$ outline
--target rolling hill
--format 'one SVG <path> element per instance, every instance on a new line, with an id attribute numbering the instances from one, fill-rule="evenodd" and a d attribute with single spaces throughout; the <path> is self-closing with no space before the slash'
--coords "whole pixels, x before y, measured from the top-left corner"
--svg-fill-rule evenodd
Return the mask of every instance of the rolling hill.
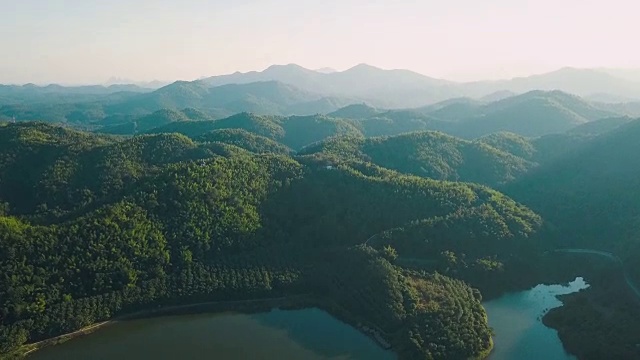
<path id="1" fill-rule="evenodd" d="M 362 129 L 363 134 L 368 137 L 396 135 L 409 132 L 430 130 L 439 131 L 450 133 L 456 129 L 450 123 L 438 120 L 432 117 L 413 110 L 388 110 L 365 119 L 356 119 L 354 123 Z"/>
<path id="2" fill-rule="evenodd" d="M 640 233 L 637 214 L 640 210 L 640 168 L 634 155 L 639 151 L 640 120 L 634 120 L 584 143 L 576 150 L 527 174 L 520 179 L 506 186 L 504 190 L 520 201 L 530 206 L 551 221 L 558 232 L 551 241 L 560 241 L 564 246 L 588 247 L 615 252 L 624 259 L 633 259 L 634 264 L 640 257 L 640 243 L 637 238 Z M 634 268 L 634 272 L 640 276 L 638 269 Z"/>
<path id="3" fill-rule="evenodd" d="M 481 112 L 485 103 L 469 98 L 453 98 L 431 105 L 416 110 L 430 115 L 440 120 L 456 122 L 476 116 Z"/>
<path id="4" fill-rule="evenodd" d="M 327 114 L 327 116 L 337 118 L 354 119 L 354 120 L 370 118 L 381 113 L 382 111 L 368 105 L 364 103 L 360 104 L 352 104 L 341 108 L 337 110 Z"/>
<path id="5" fill-rule="evenodd" d="M 196 137 L 195 139 L 199 142 L 218 142 L 233 145 L 258 154 L 267 154 L 265 153 L 287 155 L 292 154 L 292 150 L 286 146 L 266 137 L 255 134 L 242 129 L 221 129 L 219 130 L 213 130 Z"/>
<path id="6" fill-rule="evenodd" d="M 604 108 L 573 95 L 558 91 L 534 91 L 488 103 L 466 98 L 451 99 L 429 106 L 408 110 L 381 110 L 362 104 L 351 105 L 333 112 L 328 115 L 355 120 L 366 136 L 382 136 L 395 135 L 405 132 L 431 130 L 441 131 L 455 136 L 472 139 L 499 132 L 509 132 L 528 137 L 535 137 L 551 134 L 563 133 L 573 128 L 600 119 L 617 117 L 621 116 L 610 107 Z"/>
<path id="7" fill-rule="evenodd" d="M 533 212 L 495 191 L 479 185 L 428 180 L 364 164 L 327 169 L 314 159 L 271 154 L 257 155 L 230 145 L 195 141 L 178 134 L 143 135 L 125 139 L 95 135 L 41 123 L 1 124 L 0 129 L 0 251 L 0 270 L 13 276 L 0 276 L 0 351 L 4 354 L 25 351 L 20 346 L 138 311 L 179 304 L 273 298 L 304 299 L 305 306 L 320 307 L 337 314 L 353 325 L 364 322 L 380 330 L 401 358 L 470 358 L 486 356 L 491 347 L 491 334 L 478 292 L 462 281 L 430 271 L 415 271 L 403 268 L 384 252 L 362 244 L 371 235 L 464 212 L 469 222 L 450 232 L 439 232 L 451 242 L 441 244 L 441 249 L 454 250 L 481 231 L 502 232 L 504 236 L 466 254 L 470 262 L 489 256 L 499 264 L 507 258 L 501 254 L 521 252 L 534 242 L 529 237 L 539 229 L 539 219 Z M 304 122 L 308 126 L 319 118 L 291 119 L 292 123 Z M 491 269 L 476 269 L 490 279 Z M 234 151 L 216 153 L 217 145 Z M 237 134 L 217 132 L 218 139 Z M 429 337 L 431 346 L 416 340 Z"/>
<path id="8" fill-rule="evenodd" d="M 605 118 L 589 122 L 571 129 L 566 133 L 579 135 L 594 136 L 601 135 L 614 130 L 623 125 L 632 121 L 633 121 L 633 118 L 626 116 L 622 117 L 617 117 Z"/>
<path id="9" fill-rule="evenodd" d="M 617 114 L 611 111 L 603 110 L 580 98 L 563 92 L 557 91 L 546 92 L 542 91 L 534 91 L 508 98 L 487 104 L 481 104 L 465 102 L 447 105 L 435 110 L 426 109 L 426 113 L 443 120 L 457 121 L 459 125 L 452 130 L 452 134 L 468 138 L 473 138 L 497 132 L 504 131 L 510 132 L 525 136 L 533 137 L 556 133 L 562 133 L 576 126 L 599 119 L 616 116 Z M 461 118 L 461 113 L 470 117 Z"/>
<path id="10" fill-rule="evenodd" d="M 107 87 L 98 85 L 86 86 L 67 87 L 55 84 L 51 84 L 46 86 L 39 86 L 32 84 L 20 85 L 0 85 L 0 105 L 33 104 L 40 104 L 69 103 L 99 101 L 130 97 L 140 93 L 149 92 L 153 90 L 143 88 L 133 85 L 112 85 Z"/>
<path id="11" fill-rule="evenodd" d="M 332 118 L 321 115 L 284 117 L 280 116 L 265 116 L 249 113 L 241 113 L 224 119 L 209 121 L 189 121 L 172 123 L 150 130 L 149 133 L 180 133 L 195 138 L 213 130 L 226 129 L 241 129 L 281 143 L 295 150 L 299 149 L 306 145 L 337 135 L 361 135 L 360 131 L 351 123 L 345 120 Z"/>
<path id="12" fill-rule="evenodd" d="M 511 181 L 529 171 L 535 164 L 507 152 L 501 151 L 482 142 L 472 142 L 436 132 L 416 132 L 391 137 L 369 138 L 338 137 L 307 147 L 300 152 L 301 155 L 325 156 L 336 162 L 348 160 L 371 162 L 379 166 L 401 172 L 439 180 L 474 182 L 493 186 Z"/>
<path id="13" fill-rule="evenodd" d="M 129 113 L 134 112 L 151 112 L 163 109 L 171 109 L 194 108 L 227 116 L 236 113 L 246 111 L 272 115 L 290 115 L 294 114 L 307 115 L 322 112 L 329 112 L 347 104 L 348 100 L 326 97 L 299 89 L 294 86 L 275 81 L 271 81 L 237 84 L 230 84 L 213 87 L 208 86 L 202 81 L 186 82 L 182 81 L 174 83 L 147 94 L 140 95 L 118 104 L 113 105 L 110 109 L 111 112 Z"/>
<path id="14" fill-rule="evenodd" d="M 606 94 L 626 98 L 638 99 L 640 92 L 640 82 L 634 81 L 629 76 L 626 80 L 624 75 L 614 76 L 605 71 L 597 69 L 580 69 L 567 67 L 547 73 L 498 81 L 485 81 L 463 84 L 464 90 L 467 96 L 476 97 L 481 97 L 493 92 L 506 90 L 517 93 L 523 93 L 535 90 L 550 91 L 559 90 L 581 96 L 590 96 L 596 94 Z"/>

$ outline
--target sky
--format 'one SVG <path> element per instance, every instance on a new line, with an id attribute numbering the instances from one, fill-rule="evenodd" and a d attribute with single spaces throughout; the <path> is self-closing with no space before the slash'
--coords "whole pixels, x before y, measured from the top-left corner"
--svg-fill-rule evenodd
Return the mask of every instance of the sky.
<path id="1" fill-rule="evenodd" d="M 273 64 L 295 63 L 311 69 L 327 67 L 344 70 L 361 62 L 387 69 L 405 68 L 430 76 L 460 81 L 506 78 L 550 71 L 567 66 L 584 68 L 595 67 L 640 68 L 640 49 L 638 45 L 640 3 L 635 0 L 414 0 L 35 0 L 0 0 L 0 83 L 75 84 L 103 83 L 112 77 L 139 81 L 162 80 L 191 80 L 206 76 L 263 69 Z"/>

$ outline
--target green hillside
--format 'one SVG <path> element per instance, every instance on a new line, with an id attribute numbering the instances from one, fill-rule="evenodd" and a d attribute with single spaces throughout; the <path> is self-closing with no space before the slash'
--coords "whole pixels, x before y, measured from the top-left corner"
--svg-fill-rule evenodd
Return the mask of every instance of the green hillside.
<path id="1" fill-rule="evenodd" d="M 401 172 L 440 180 L 465 181 L 494 185 L 510 181 L 522 175 L 535 165 L 530 162 L 481 142 L 472 142 L 436 132 L 415 132 L 390 137 L 370 138 L 357 138 L 343 137 L 333 138 L 321 143 L 310 146 L 302 150 L 301 155 L 321 154 L 340 161 L 348 159 L 371 162 L 383 167 Z"/>
<path id="2" fill-rule="evenodd" d="M 298 149 L 306 145 L 337 135 L 352 135 L 359 134 L 359 130 L 349 122 L 341 119 L 335 119 L 321 115 L 284 117 L 276 116 L 266 116 L 249 113 L 242 113 L 223 119 L 211 121 L 173 123 L 150 130 L 149 133 L 164 133 L 177 132 L 193 138 L 200 136 L 213 130 L 224 129 L 241 129 L 281 143 L 293 149 Z"/>
<path id="3" fill-rule="evenodd" d="M 519 200 L 529 205 L 554 222 L 567 236 L 564 240 L 567 244 L 584 245 L 589 244 L 600 248 L 617 249 L 624 244 L 629 245 L 628 240 L 634 239 L 636 209 L 640 211 L 640 194 L 636 194 L 640 177 L 640 169 L 633 155 L 640 149 L 637 139 L 640 134 L 640 121 L 633 121 L 615 130 L 588 141 L 572 153 L 542 167 L 505 188 Z M 627 256 L 629 252 L 620 252 Z"/>
<path id="4" fill-rule="evenodd" d="M 218 300 L 252 299 L 293 295 L 311 295 L 315 305 L 345 316 L 353 322 L 365 322 L 381 330 L 401 358 L 477 358 L 486 355 L 491 346 L 490 332 L 478 293 L 465 283 L 434 272 L 404 268 L 388 251 L 363 245 L 370 237 L 419 222 L 448 218 L 462 212 L 468 220 L 455 229 L 437 231 L 444 237 L 439 249 L 455 251 L 466 242 L 487 242 L 484 248 L 473 253 L 479 259 L 490 256 L 499 267 L 506 252 L 517 253 L 535 243 L 531 237 L 541 223 L 536 215 L 496 192 L 480 186 L 411 177 L 360 162 L 328 169 L 321 159 L 270 154 L 259 155 L 219 142 L 198 142 L 177 134 L 144 135 L 126 139 L 114 139 L 41 124 L 25 123 L 0 126 L 0 209 L 0 273 L 13 275 L 0 277 L 0 351 L 7 354 L 25 343 L 44 339 L 127 313 L 156 306 Z M 257 140 L 241 131 L 211 132 L 197 136 L 217 136 L 246 146 L 245 140 Z M 295 126 L 321 120 L 314 118 L 293 118 L 280 122 L 285 132 L 297 135 Z M 481 235 L 484 216 L 491 219 L 506 241 Z M 491 267 L 479 270 L 478 276 L 490 277 Z"/>
<path id="5" fill-rule="evenodd" d="M 275 81 L 256 82 L 245 84 L 227 84 L 220 86 L 212 87 L 200 81 L 187 82 L 179 81 L 152 92 L 135 96 L 113 104 L 108 107 L 108 111 L 112 113 L 153 112 L 162 109 L 174 109 L 193 108 L 201 110 L 232 113 L 236 113 L 245 111 L 272 115 L 313 114 L 320 111 L 325 112 L 332 111 L 346 104 L 346 100 L 338 98 L 331 99 L 324 96 L 308 92 L 287 84 Z"/>
<path id="6" fill-rule="evenodd" d="M 355 119 L 364 119 L 372 117 L 379 114 L 381 111 L 375 108 L 363 103 L 364 104 L 354 104 L 346 106 L 326 115 L 336 118 Z"/>
<path id="7" fill-rule="evenodd" d="M 480 102 L 465 98 L 448 100 L 442 103 L 419 109 L 422 113 L 442 121 L 456 122 L 447 131 L 453 135 L 468 138 L 475 138 L 499 132 L 509 132 L 528 137 L 536 137 L 551 134 L 562 133 L 575 127 L 596 120 L 623 115 L 625 112 L 618 112 L 587 101 L 579 97 L 560 91 L 531 91 L 526 93 L 487 103 Z"/>
<path id="8" fill-rule="evenodd" d="M 571 129 L 567 132 L 571 134 L 590 136 L 595 136 L 603 134 L 616 129 L 621 126 L 633 120 L 633 118 L 627 117 L 620 117 L 606 118 L 589 122 Z"/>
<path id="9" fill-rule="evenodd" d="M 634 290 L 640 278 L 640 269 L 637 265 L 640 260 L 640 222 L 638 216 L 640 209 L 640 167 L 635 156 L 640 150 L 640 122 L 636 120 L 591 140 L 583 140 L 582 145 L 571 152 L 543 166 L 504 188 L 505 192 L 540 213 L 548 221 L 548 228 L 544 233 L 539 244 L 549 248 L 574 248 L 608 252 L 619 258 L 621 262 L 595 258 L 582 267 L 582 272 L 589 273 L 591 286 L 588 290 L 563 299 L 565 306 L 552 312 L 544 323 L 557 329 L 566 347 L 583 359 L 598 359 L 604 356 L 614 358 L 634 358 L 637 354 L 637 335 L 640 331 L 640 318 L 637 311 L 638 298 Z M 580 254 L 572 257 L 581 259 L 586 262 L 591 257 Z"/>
<path id="10" fill-rule="evenodd" d="M 477 139 L 477 142 L 482 143 L 503 151 L 528 160 L 532 160 L 536 155 L 537 149 L 533 142 L 529 139 L 513 133 L 505 132 L 497 132 Z"/>
<path id="11" fill-rule="evenodd" d="M 214 130 L 194 138 L 199 142 L 219 142 L 237 146 L 254 153 L 262 154 L 267 153 L 287 155 L 293 153 L 290 148 L 266 137 L 255 134 L 242 129 L 223 129 L 219 130 Z"/>

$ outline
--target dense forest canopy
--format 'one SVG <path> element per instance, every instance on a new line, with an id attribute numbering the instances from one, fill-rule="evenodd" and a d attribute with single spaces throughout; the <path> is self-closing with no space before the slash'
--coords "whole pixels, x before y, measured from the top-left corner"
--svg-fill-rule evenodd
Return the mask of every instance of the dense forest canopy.
<path id="1" fill-rule="evenodd" d="M 195 300 L 242 299 L 280 294 L 318 293 L 342 308 L 385 332 L 399 353 L 407 357 L 451 358 L 479 356 L 490 349 L 490 331 L 478 297 L 468 285 L 432 271 L 408 272 L 381 250 L 363 244 L 370 237 L 422 221 L 441 219 L 470 209 L 466 217 L 487 216 L 506 241 L 487 241 L 484 251 L 469 256 L 490 257 L 498 264 L 504 251 L 516 253 L 532 244 L 531 236 L 540 227 L 539 217 L 497 192 L 480 186 L 408 176 L 357 160 L 328 169 L 324 160 L 313 156 L 292 157 L 272 140 L 246 131 L 215 130 L 199 134 L 196 140 L 177 134 L 142 135 L 130 138 L 107 137 L 40 123 L 19 123 L 0 126 L 2 144 L 0 166 L 0 198 L 3 204 L 0 222 L 0 265 L 2 269 L 0 303 L 2 352 L 12 351 L 25 342 L 39 340 L 154 304 L 184 303 Z M 455 251 L 474 234 L 486 231 L 470 222 L 451 232 L 438 249 Z M 296 135 L 297 128 L 284 122 L 277 124 Z M 449 321 L 461 312 L 469 321 Z M 315 127 L 316 119 L 302 119 L 302 123 Z M 448 335 L 434 338 L 433 331 Z"/>
<path id="2" fill-rule="evenodd" d="M 373 138 L 336 137 L 321 143 L 310 146 L 302 150 L 301 154 L 321 154 L 345 160 L 357 160 L 371 162 L 383 167 L 415 175 L 442 180 L 467 181 L 495 185 L 515 179 L 534 167 L 534 163 L 491 146 L 483 141 L 468 141 L 437 132 L 415 132 L 391 137 Z"/>
<path id="3" fill-rule="evenodd" d="M 638 254 L 638 222 L 636 217 L 640 204 L 637 192 L 640 176 L 640 169 L 634 156 L 629 155 L 639 152 L 640 122 L 636 120 L 627 123 L 586 143 L 558 160 L 536 170 L 504 188 L 506 192 L 516 197 L 538 211 L 552 221 L 563 243 L 578 246 L 586 246 L 613 251 L 624 257 L 630 257 L 629 264 L 634 263 Z"/>

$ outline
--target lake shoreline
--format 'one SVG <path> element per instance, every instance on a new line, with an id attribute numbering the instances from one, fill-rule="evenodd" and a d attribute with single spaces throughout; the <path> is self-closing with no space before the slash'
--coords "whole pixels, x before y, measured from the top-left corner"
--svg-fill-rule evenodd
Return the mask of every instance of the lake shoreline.
<path id="1" fill-rule="evenodd" d="M 583 277 L 578 277 L 568 284 L 540 284 L 528 290 L 506 294 L 500 298 L 491 300 L 483 304 L 490 318 L 490 325 L 495 333 L 493 337 L 497 344 L 496 351 L 490 354 L 489 359 L 497 360 L 514 358 L 518 356 L 523 359 L 531 359 L 544 358 L 560 360 L 574 359 L 575 353 L 568 350 L 564 340 L 556 329 L 550 325 L 544 320 L 553 309 L 564 307 L 563 297 L 567 294 L 574 294 L 590 287 Z M 542 352 L 532 355 L 529 350 L 535 348 Z"/>
<path id="2" fill-rule="evenodd" d="M 109 320 L 100 322 L 87 326 L 75 331 L 57 336 L 34 343 L 24 345 L 13 354 L 9 354 L 9 358 L 21 358 L 25 357 L 29 354 L 48 346 L 53 346 L 90 334 L 103 328 L 120 322 L 139 319 L 157 317 L 205 313 L 218 313 L 228 311 L 234 311 L 242 313 L 248 313 L 265 311 L 265 309 L 282 308 L 287 308 L 291 306 L 295 306 L 293 302 L 298 301 L 308 295 L 300 295 L 296 296 L 291 296 L 272 298 L 225 301 L 213 301 L 179 305 L 163 306 L 143 310 L 115 317 Z"/>
<path id="3" fill-rule="evenodd" d="M 54 346 L 82 337 L 89 335 L 97 331 L 124 321 L 170 316 L 191 315 L 197 314 L 233 312 L 246 314 L 268 312 L 274 309 L 289 310 L 294 310 L 315 308 L 325 311 L 334 318 L 352 327 L 370 339 L 383 350 L 389 350 L 399 355 L 393 348 L 388 335 L 374 325 L 366 325 L 367 321 L 361 321 L 355 316 L 328 299 L 311 298 L 310 295 L 293 295 L 284 297 L 227 301 L 214 301 L 180 305 L 164 306 L 139 311 L 119 316 L 109 320 L 96 323 L 74 331 L 37 342 L 24 345 L 13 353 L 8 355 L 8 359 L 17 358 L 26 358 L 30 354 L 47 347 Z"/>
<path id="4" fill-rule="evenodd" d="M 144 318 L 180 315 L 210 313 L 219 313 L 227 311 L 246 313 L 266 312 L 277 308 L 285 310 L 317 308 L 325 311 L 337 319 L 354 328 L 374 341 L 377 345 L 383 349 L 392 351 L 400 357 L 402 353 L 398 351 L 395 334 L 384 333 L 377 325 L 355 315 L 341 307 L 330 299 L 307 295 L 290 295 L 277 297 L 227 301 L 213 301 L 153 307 L 115 317 L 109 320 L 92 324 L 78 330 L 33 343 L 24 345 L 12 354 L 9 354 L 8 358 L 23 358 L 32 353 L 45 347 L 52 346 L 81 337 L 122 321 Z M 563 272 L 562 276 L 545 276 L 545 281 L 538 280 L 537 284 L 568 284 L 570 277 Z M 478 360 L 490 358 L 495 351 L 495 336 L 492 336 L 490 346 L 474 358 Z M 485 300 L 492 300 L 513 292 L 517 292 L 528 288 L 523 284 L 518 284 L 521 286 L 510 287 L 499 292 L 500 296 L 492 296 Z"/>
<path id="5" fill-rule="evenodd" d="M 544 325 L 556 329 L 566 350 L 580 358 L 615 358 L 636 359 L 640 357 L 640 341 L 637 335 L 640 330 L 640 316 L 638 312 L 638 303 L 637 294 L 629 287 L 624 278 L 619 276 L 619 272 L 614 270 L 594 279 L 594 286 L 584 291 L 562 296 L 564 307 L 551 310 L 543 319 Z"/>

